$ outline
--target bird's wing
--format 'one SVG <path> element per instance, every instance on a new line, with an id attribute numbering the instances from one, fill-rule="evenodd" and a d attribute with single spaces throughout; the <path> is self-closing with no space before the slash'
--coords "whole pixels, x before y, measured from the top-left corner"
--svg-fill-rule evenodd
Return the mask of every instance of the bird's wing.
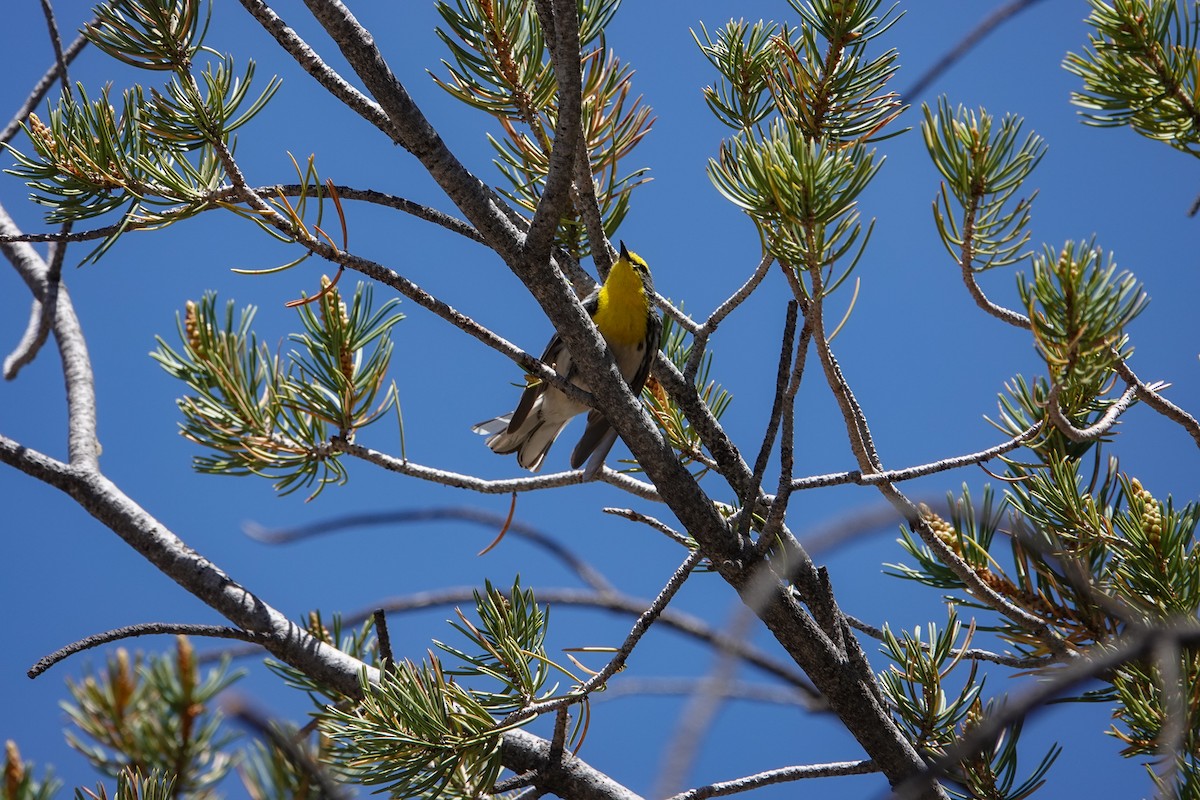
<path id="1" fill-rule="evenodd" d="M 635 396 L 640 396 L 641 391 L 645 384 L 660 347 L 660 343 L 663 324 L 660 316 L 656 312 L 651 314 L 647 327 L 645 342 L 645 354 L 642 361 L 630 382 L 630 387 Z"/>

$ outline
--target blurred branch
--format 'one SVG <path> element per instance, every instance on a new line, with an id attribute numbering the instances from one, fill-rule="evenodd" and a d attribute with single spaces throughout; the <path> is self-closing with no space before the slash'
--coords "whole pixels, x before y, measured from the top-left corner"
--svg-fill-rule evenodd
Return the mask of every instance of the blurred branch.
<path id="1" fill-rule="evenodd" d="M 47 95 L 54 84 L 61 77 L 65 80 L 64 70 L 87 45 L 88 41 L 84 34 L 79 34 L 62 52 L 60 58 L 56 56 L 56 61 L 38 81 L 19 109 L 14 114 L 10 121 L 0 132 L 0 143 L 10 142 L 21 129 L 21 126 Z M 85 27 L 90 26 L 90 21 Z"/>
<path id="2" fill-rule="evenodd" d="M 244 725 L 286 756 L 290 764 L 310 779 L 316 790 L 316 800 L 342 800 L 351 796 L 333 781 L 325 768 L 316 762 L 289 736 L 239 694 L 227 693 L 221 699 L 221 710 Z"/>
<path id="3" fill-rule="evenodd" d="M 667 609 L 658 620 L 663 626 L 716 647 L 735 650 L 745 662 L 788 684 L 807 698 L 806 708 L 811 711 L 828 710 L 819 694 L 793 664 L 779 661 L 749 643 L 733 641 L 701 618 L 677 610 Z M 592 608 L 624 615 L 639 615 L 650 605 L 650 601 L 621 593 L 568 588 L 542 588 L 536 593 L 539 601 L 552 605 Z M 399 614 L 423 610 L 472 603 L 475 590 L 471 587 L 457 587 L 385 599 L 370 610 L 346 615 L 343 619 L 346 625 L 356 625 L 371 617 L 375 609 L 380 608 L 388 613 Z M 257 653 L 259 649 L 235 647 L 200 655 L 198 660 L 205 661 L 228 655 L 234 658 L 248 657 Z"/>
<path id="4" fill-rule="evenodd" d="M 949 650 L 949 655 L 955 659 L 963 659 L 975 661 L 985 661 L 1019 669 L 1035 669 L 1047 667 L 1053 662 L 1043 657 L 1024 657 L 1010 656 L 976 648 L 957 648 Z M 883 631 L 863 621 L 848 615 L 847 619 L 851 627 L 879 641 L 885 641 L 885 636 Z M 929 650 L 929 645 L 921 643 L 922 649 Z"/>
<path id="5" fill-rule="evenodd" d="M 1007 4 L 994 10 L 989 14 L 961 39 L 957 45 L 947 52 L 918 78 L 908 90 L 902 92 L 902 96 L 915 99 L 921 96 L 930 85 L 981 42 L 985 38 L 1006 22 L 1021 12 L 1036 4 L 1040 0 L 1011 0 Z"/>
<path id="6" fill-rule="evenodd" d="M 1092 647 L 1082 656 L 1057 670 L 1041 674 L 1043 679 L 1015 696 L 1010 696 L 997 712 L 973 727 L 938 759 L 931 763 L 923 775 L 918 775 L 896 787 L 895 796 L 900 800 L 908 800 L 918 795 L 926 780 L 943 775 L 957 764 L 993 745 L 1002 731 L 1014 723 L 1045 707 L 1048 702 L 1087 681 L 1114 670 L 1123 664 L 1142 658 L 1153 652 L 1160 642 L 1173 643 L 1177 646 L 1200 644 L 1200 628 L 1193 619 L 1154 626 L 1136 627 L 1101 646 Z"/>
<path id="7" fill-rule="evenodd" d="M 697 758 L 735 679 L 739 660 L 738 654 L 732 649 L 718 647 L 715 658 L 707 676 L 698 682 L 694 691 L 678 717 L 656 780 L 653 797 L 666 797 L 683 784 L 691 772 Z M 727 636 L 736 642 L 745 642 L 749 635 L 754 617 L 750 609 L 740 604 L 734 611 L 731 622 L 726 626 Z"/>
<path id="8" fill-rule="evenodd" d="M 401 511 L 349 514 L 322 521 L 289 528 L 268 529 L 254 523 L 248 523 L 243 526 L 245 533 L 255 540 L 269 544 L 288 544 L 322 535 L 371 526 L 395 525 L 434 521 L 466 522 L 497 530 L 507 522 L 506 516 L 466 507 L 448 507 Z M 615 587 L 601 573 L 556 539 L 529 524 L 515 519 L 508 523 L 507 534 L 527 541 L 550 554 L 567 566 L 587 585 L 599 592 L 613 592 Z"/>
<path id="9" fill-rule="evenodd" d="M 690 695 L 713 690 L 709 678 L 687 678 L 657 677 L 636 678 L 626 677 L 611 683 L 604 692 L 594 695 L 591 700 L 593 704 L 606 702 L 633 696 L 663 695 L 667 696 Z M 731 681 L 722 688 L 722 697 L 728 700 L 764 703 L 774 705 L 797 706 L 811 711 L 811 702 L 806 695 L 789 688 L 743 681 Z"/>

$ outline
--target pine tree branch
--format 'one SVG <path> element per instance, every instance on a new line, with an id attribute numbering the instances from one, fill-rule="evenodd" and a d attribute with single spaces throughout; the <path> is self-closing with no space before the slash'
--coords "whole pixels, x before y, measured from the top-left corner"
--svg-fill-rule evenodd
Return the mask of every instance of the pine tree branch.
<path id="1" fill-rule="evenodd" d="M 924 774 L 895 788 L 896 800 L 911 800 L 921 789 L 921 778 L 939 777 L 966 759 L 992 746 L 1003 730 L 1040 708 L 1044 708 L 1048 702 L 1090 680 L 1152 653 L 1161 641 L 1179 646 L 1200 644 L 1200 627 L 1193 618 L 1172 623 L 1133 628 L 1124 634 L 1087 650 L 1084 655 L 1055 671 L 1043 674 L 1042 679 L 1017 695 L 1008 697 L 1006 702 L 952 745 L 935 761 L 930 764 Z"/>

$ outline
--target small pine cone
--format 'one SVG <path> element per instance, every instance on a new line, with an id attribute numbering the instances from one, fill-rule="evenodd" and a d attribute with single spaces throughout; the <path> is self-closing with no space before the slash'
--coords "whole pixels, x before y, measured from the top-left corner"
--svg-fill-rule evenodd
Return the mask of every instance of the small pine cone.
<path id="1" fill-rule="evenodd" d="M 1136 497 L 1142 504 L 1141 513 L 1141 524 L 1149 542 L 1157 549 L 1160 545 L 1162 530 L 1162 507 L 1149 490 L 1145 489 L 1136 477 L 1130 480 L 1131 488 L 1131 500 Z"/>
<path id="2" fill-rule="evenodd" d="M 184 319 L 185 331 L 187 342 L 192 351 L 198 355 L 203 355 L 203 344 L 200 336 L 200 332 L 197 308 L 195 302 L 188 300 L 185 306 L 185 314 Z"/>
<path id="3" fill-rule="evenodd" d="M 976 572 L 980 579 L 984 583 L 1000 595 L 1009 598 L 1016 598 L 1022 594 L 1017 588 L 1007 577 L 997 573 L 986 567 L 977 568 Z"/>
<path id="4" fill-rule="evenodd" d="M 338 355 L 339 361 L 339 367 L 342 373 L 348 380 L 353 381 L 355 370 L 354 356 L 349 347 L 344 346 L 340 348 Z"/>
<path id="5" fill-rule="evenodd" d="M 939 539 L 956 552 L 959 552 L 959 544 L 957 535 L 953 525 L 943 519 L 925 504 L 921 503 L 918 508 L 921 518 Z"/>
<path id="6" fill-rule="evenodd" d="M 43 123 L 35 113 L 31 113 L 28 122 L 29 135 L 36 145 L 40 145 L 42 150 L 52 157 L 57 156 L 57 147 L 51 129 Z"/>
<path id="7" fill-rule="evenodd" d="M 5 760 L 2 786 L 5 791 L 5 797 L 16 797 L 20 786 L 25 778 L 24 766 L 16 743 L 11 739 L 6 741 L 5 748 Z"/>

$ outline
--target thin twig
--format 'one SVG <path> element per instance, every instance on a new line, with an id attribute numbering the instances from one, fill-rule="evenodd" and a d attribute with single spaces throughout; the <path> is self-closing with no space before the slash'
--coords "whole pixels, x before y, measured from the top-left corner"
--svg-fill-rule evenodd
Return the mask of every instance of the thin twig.
<path id="1" fill-rule="evenodd" d="M 783 397 L 782 430 L 780 438 L 780 472 L 776 495 L 771 501 L 758 543 L 758 552 L 765 554 L 778 542 L 783 532 L 787 508 L 792 491 L 791 482 L 794 469 L 795 427 L 794 423 L 795 409 L 795 399 L 798 393 L 805 368 L 812 328 L 806 321 L 796 348 L 792 369 Z"/>
<path id="2" fill-rule="evenodd" d="M 63 95 L 70 98 L 72 94 L 65 55 L 63 51 L 61 38 L 51 0 L 41 0 L 41 5 L 46 22 L 51 43 L 54 53 L 58 77 L 62 86 Z"/>
<path id="3" fill-rule="evenodd" d="M 391 471 L 443 485 L 467 489 L 484 494 L 504 494 L 540 490 L 571 485 L 579 485 L 584 482 L 583 473 L 578 470 L 519 478 L 490 480 L 419 465 L 405 459 L 396 458 L 376 450 L 335 438 L 329 443 L 331 452 L 341 452 L 370 462 Z M 653 485 L 633 478 L 623 473 L 604 467 L 597 477 L 600 481 L 615 486 L 643 499 L 657 501 L 662 501 Z"/>
<path id="4" fill-rule="evenodd" d="M 785 409 L 787 392 L 790 380 L 795 346 L 795 332 L 798 313 L 798 303 L 793 299 L 787 304 L 783 329 L 781 349 L 778 361 L 773 401 L 752 475 L 751 497 L 757 498 L 761 493 L 762 482 Z M 736 528 L 740 536 L 747 536 L 754 514 L 745 512 L 741 517 Z M 788 474 L 788 470 L 784 467 L 784 474 Z"/>
<path id="5" fill-rule="evenodd" d="M 384 609 L 377 609 L 372 615 L 378 649 L 382 661 L 383 669 L 388 670 L 394 662 L 394 657 L 391 645 L 390 634 Z"/>
<path id="6" fill-rule="evenodd" d="M 873 773 L 880 771 L 872 760 L 793 766 L 763 772 L 728 781 L 714 783 L 689 790 L 671 797 L 666 800 L 704 800 L 708 798 L 725 796 L 750 791 L 764 786 L 811 778 L 832 777 Z"/>
<path id="7" fill-rule="evenodd" d="M 610 514 L 638 523 L 645 524 L 683 546 L 689 548 L 695 547 L 695 542 L 654 517 L 627 508 L 605 507 L 601 509 L 602 513 Z"/>
<path id="8" fill-rule="evenodd" d="M 128 219 L 115 224 L 76 232 L 62 232 L 29 233 L 5 237 L 4 241 L 43 242 L 80 242 L 107 238 L 116 233 L 161 228 L 164 221 L 176 217 L 182 218 L 193 213 L 196 206 L 204 203 L 216 208 L 218 203 L 228 203 L 239 198 L 239 189 L 229 184 L 204 193 L 195 202 L 157 211 L 154 219 Z M 358 201 L 395 209 L 441 227 L 478 243 L 484 243 L 483 236 L 467 222 L 438 210 L 389 193 L 333 183 L 332 188 L 340 199 Z M 314 186 L 298 184 L 276 184 L 252 187 L 248 191 L 257 196 L 273 196 L 294 197 L 311 194 L 314 190 Z"/>
<path id="9" fill-rule="evenodd" d="M 770 254 L 765 254 L 751 276 L 728 298 L 719 305 L 693 332 L 692 350 L 683 371 L 684 378 L 688 383 L 693 383 L 704 355 L 708 338 L 728 315 L 750 296 L 766 277 L 774 260 Z"/>
<path id="10" fill-rule="evenodd" d="M 699 325 L 684 312 L 673 304 L 667 298 L 660 294 L 656 293 L 654 298 L 655 302 L 664 312 L 669 317 L 690 333 L 695 334 L 699 329 Z"/>
<path id="11" fill-rule="evenodd" d="M 538 778 L 539 772 L 536 770 L 530 770 L 496 782 L 492 790 L 492 794 L 502 794 L 509 791 L 532 786 Z"/>
<path id="12" fill-rule="evenodd" d="M 241 640 L 248 642 L 258 641 L 258 637 L 253 633 L 241 629 L 224 626 L 177 623 L 144 623 L 123 627 L 91 635 L 58 649 L 37 661 L 27 672 L 27 677 L 36 678 L 61 661 L 77 653 L 123 639 L 141 636 L 170 634 Z"/>
<path id="13" fill-rule="evenodd" d="M 567 726 L 569 719 L 569 707 L 563 706 L 557 710 L 551 742 L 548 771 L 556 771 L 561 768 L 567 736 Z"/>
<path id="14" fill-rule="evenodd" d="M 831 350 L 825 331 L 822 296 L 823 292 L 823 281 L 819 269 L 809 270 L 813 300 L 807 297 L 795 271 L 785 265 L 781 265 L 796 300 L 800 304 L 812 333 L 827 382 L 841 412 L 850 442 L 851 449 L 861 469 L 867 472 L 881 472 L 882 466 L 864 415 Z"/>
<path id="15" fill-rule="evenodd" d="M 960 455 L 921 465 L 899 469 L 865 474 L 860 470 L 805 477 L 793 480 L 791 488 L 796 491 L 851 483 L 866 486 L 900 482 L 970 465 L 981 463 L 1018 448 L 1036 436 L 1042 429 L 1040 422 L 1005 442 L 975 453 Z"/>
<path id="16" fill-rule="evenodd" d="M 1002 321 L 1019 328 L 1027 330 L 1031 329 L 1031 321 L 1024 315 L 999 305 L 989 299 L 978 284 L 976 278 L 976 272 L 973 266 L 975 254 L 974 244 L 975 240 L 976 216 L 980 199 L 973 195 L 969 204 L 964 208 L 962 225 L 962 241 L 959 258 L 959 263 L 962 279 L 971 296 L 982 310 Z"/>

